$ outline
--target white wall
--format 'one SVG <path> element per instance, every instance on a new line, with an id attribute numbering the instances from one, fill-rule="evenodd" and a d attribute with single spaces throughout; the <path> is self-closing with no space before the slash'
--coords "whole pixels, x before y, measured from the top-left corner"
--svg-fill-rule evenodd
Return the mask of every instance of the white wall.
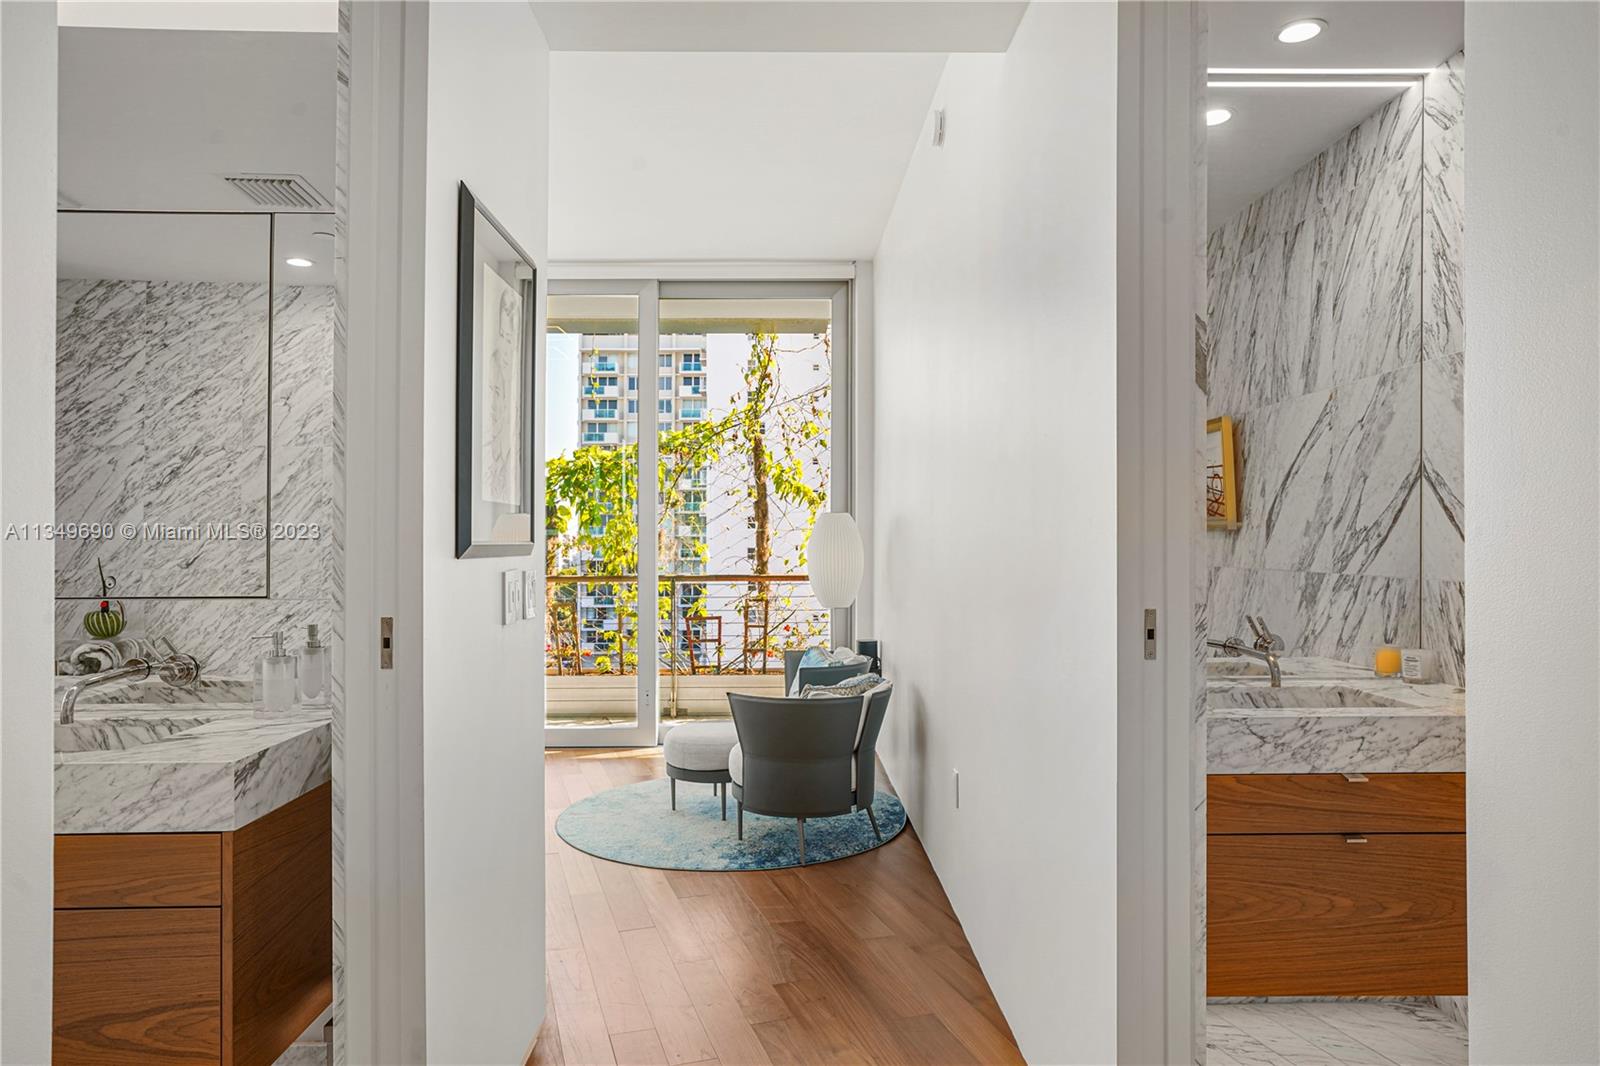
<path id="1" fill-rule="evenodd" d="M 53 521 L 55 216 L 56 152 L 56 33 L 54 4 L 0 4 L 0 248 L 0 524 Z M 53 787 L 52 735 L 48 709 L 52 700 L 52 547 L 47 541 L 0 539 L 0 872 L 0 1062 L 45 1063 L 50 1056 Z"/>
<path id="2" fill-rule="evenodd" d="M 1465 370 L 1466 579 L 1471 592 L 1467 618 L 1470 742 L 1467 751 L 1470 1059 L 1479 1064 L 1600 1062 L 1600 802 L 1596 696 L 1599 677 L 1597 493 L 1597 376 L 1600 219 L 1597 215 L 1600 20 L 1595 3 L 1484 3 L 1467 4 L 1465 50 L 1473 72 L 1466 179 L 1465 331 L 1472 339 Z"/>
<path id="3" fill-rule="evenodd" d="M 1116 639 L 1116 310 L 1117 8 L 1111 3 L 1032 4 L 1004 56 L 952 55 L 932 105 L 947 109 L 947 143 L 936 150 L 923 132 L 875 259 L 874 611 L 896 692 L 879 749 L 1026 1057 L 1041 1063 L 1108 1063 L 1117 1058 Z M 952 772 L 960 769 L 961 807 L 956 810 Z"/>
<path id="4" fill-rule="evenodd" d="M 427 1021 L 428 1061 L 455 1063 L 520 1063 L 531 1045 L 543 1015 L 543 705 L 541 628 L 531 621 L 504 628 L 499 620 L 502 570 L 543 567 L 540 555 L 504 560 L 458 560 L 454 557 L 457 183 L 464 180 L 540 268 L 537 320 L 542 321 L 547 226 L 549 49 L 527 4 L 471 2 L 431 4 L 429 16 L 425 298 L 425 373 L 423 385 L 423 638 Z"/>

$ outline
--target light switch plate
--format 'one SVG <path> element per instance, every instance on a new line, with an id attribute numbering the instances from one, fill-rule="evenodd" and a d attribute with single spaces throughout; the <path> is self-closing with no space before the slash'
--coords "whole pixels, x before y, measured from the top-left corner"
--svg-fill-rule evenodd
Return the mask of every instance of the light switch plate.
<path id="1" fill-rule="evenodd" d="M 538 614 L 537 591 L 537 571 L 525 570 L 521 572 L 522 588 L 522 616 L 524 620 L 532 620 L 537 618 Z"/>
<path id="2" fill-rule="evenodd" d="M 503 576 L 503 625 L 511 625 L 521 620 L 523 605 L 523 583 L 520 571 L 504 571 Z"/>

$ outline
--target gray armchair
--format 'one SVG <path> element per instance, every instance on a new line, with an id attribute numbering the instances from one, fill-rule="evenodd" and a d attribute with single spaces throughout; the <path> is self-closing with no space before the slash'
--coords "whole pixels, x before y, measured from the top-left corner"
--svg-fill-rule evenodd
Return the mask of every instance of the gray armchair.
<path id="1" fill-rule="evenodd" d="M 796 676 L 800 676 L 804 684 L 815 685 L 831 685 L 867 672 L 870 667 L 870 659 L 856 664 L 828 667 L 807 667 L 802 669 L 799 664 L 806 650 L 784 650 L 784 691 L 786 695 L 795 691 Z"/>
<path id="2" fill-rule="evenodd" d="M 743 840 L 743 813 L 747 807 L 755 813 L 796 819 L 802 865 L 805 861 L 805 819 L 834 816 L 864 810 L 876 837 L 883 839 L 871 806 L 876 793 L 875 747 L 892 693 L 886 689 L 865 698 L 852 696 L 805 699 L 763 697 L 732 693 L 728 695 L 739 743 L 728 756 L 733 793 L 738 806 L 738 837 Z"/>

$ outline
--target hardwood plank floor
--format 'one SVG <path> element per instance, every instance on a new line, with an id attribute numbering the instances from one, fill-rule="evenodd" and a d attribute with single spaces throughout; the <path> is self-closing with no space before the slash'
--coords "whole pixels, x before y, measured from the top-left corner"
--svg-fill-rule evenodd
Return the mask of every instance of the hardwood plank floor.
<path id="1" fill-rule="evenodd" d="M 912 828 L 890 843 L 860 857 L 798 870 L 738 873 L 693 873 L 629 867 L 592 858 L 568 846 L 553 832 L 554 820 L 566 805 L 608 787 L 664 776 L 660 750 L 561 750 L 546 752 L 547 997 L 545 1022 L 529 1061 L 540 1066 L 647 1063 L 747 1066 L 798 1063 L 898 1064 L 1023 1063 L 1023 1058 Z"/>

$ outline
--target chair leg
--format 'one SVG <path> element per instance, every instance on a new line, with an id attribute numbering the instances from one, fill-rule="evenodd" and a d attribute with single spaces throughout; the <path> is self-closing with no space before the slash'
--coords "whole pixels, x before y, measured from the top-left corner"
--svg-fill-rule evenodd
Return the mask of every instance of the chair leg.
<path id="1" fill-rule="evenodd" d="M 716 787 L 720 793 L 721 803 L 721 820 L 726 822 L 727 790 L 727 785 L 724 783 Z"/>
<path id="2" fill-rule="evenodd" d="M 676 811 L 676 778 L 669 778 L 669 785 L 671 809 Z"/>
<path id="3" fill-rule="evenodd" d="M 877 840 L 882 843 L 883 838 L 878 826 L 872 806 L 868 805 L 865 809 L 870 823 Z"/>
<path id="4" fill-rule="evenodd" d="M 736 800 L 737 816 L 737 835 L 739 840 L 743 841 L 743 809 L 742 800 Z"/>
<path id="5" fill-rule="evenodd" d="M 805 817 L 797 817 L 799 846 L 801 865 L 806 865 Z"/>

